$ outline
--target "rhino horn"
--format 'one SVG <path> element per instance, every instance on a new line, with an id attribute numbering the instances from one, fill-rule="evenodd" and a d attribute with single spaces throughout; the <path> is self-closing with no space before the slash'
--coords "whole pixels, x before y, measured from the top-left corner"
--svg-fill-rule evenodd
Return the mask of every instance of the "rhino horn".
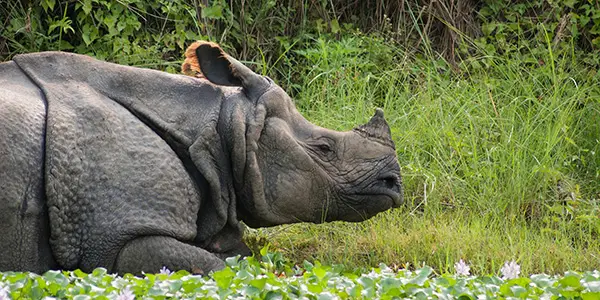
<path id="1" fill-rule="evenodd" d="M 377 108 L 375 113 L 373 117 L 365 124 L 355 128 L 354 127 L 354 131 L 365 137 L 375 139 L 382 143 L 390 146 L 393 148 L 395 148 L 394 144 L 392 140 L 390 127 L 384 117 L 384 113 L 382 109 Z"/>
<path id="2" fill-rule="evenodd" d="M 195 48 L 195 52 L 198 63 L 202 73 L 208 80 L 217 85 L 234 86 L 241 86 L 251 95 L 260 95 L 268 88 L 270 84 L 264 77 L 257 74 L 237 60 L 226 54 L 216 43 L 200 41 L 193 44 L 190 48 Z"/>

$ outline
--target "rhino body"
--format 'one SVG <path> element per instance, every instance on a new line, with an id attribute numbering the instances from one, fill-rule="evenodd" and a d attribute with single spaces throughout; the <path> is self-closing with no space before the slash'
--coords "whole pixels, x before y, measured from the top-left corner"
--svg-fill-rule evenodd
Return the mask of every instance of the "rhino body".
<path id="1" fill-rule="evenodd" d="M 185 269 L 194 272 L 206 272 L 224 267 L 223 258 L 234 255 L 249 255 L 250 251 L 242 241 L 242 221 L 252 228 L 297 222 L 360 221 L 402 203 L 401 177 L 390 132 L 380 109 L 368 123 L 348 132 L 337 132 L 313 125 L 300 115 L 288 95 L 270 79 L 256 74 L 226 54 L 216 44 L 202 43 L 195 51 L 206 80 L 102 62 L 85 56 L 56 52 L 47 52 L 17 56 L 13 61 L 0 64 L 0 271 L 31 271 L 39 273 L 52 269 L 81 269 L 88 272 L 99 266 L 118 273 L 156 272 L 164 266 L 172 270 Z"/>

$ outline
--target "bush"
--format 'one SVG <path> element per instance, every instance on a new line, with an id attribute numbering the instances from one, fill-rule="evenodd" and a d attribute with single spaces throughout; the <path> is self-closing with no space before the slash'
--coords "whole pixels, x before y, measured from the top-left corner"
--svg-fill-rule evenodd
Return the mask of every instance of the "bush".
<path id="1" fill-rule="evenodd" d="M 250 0 L 245 1 L 207 0 L 86 0 L 76 1 L 54 0 L 1 0 L 0 15 L 6 16 L 0 34 L 0 60 L 6 60 L 18 53 L 48 50 L 65 50 L 94 55 L 99 58 L 128 64 L 151 66 L 172 71 L 174 66 L 163 61 L 180 60 L 186 43 L 192 40 L 209 39 L 224 45 L 228 51 L 241 59 L 260 62 L 265 69 L 274 65 L 293 47 L 300 48 L 321 34 L 330 34 L 330 38 L 336 38 L 355 30 L 373 33 L 414 53 L 423 53 L 434 57 L 433 49 L 452 64 L 478 54 L 474 49 L 483 49 L 487 55 L 518 53 L 529 63 L 539 63 L 538 53 L 552 46 L 556 52 L 579 56 L 590 66 L 597 67 L 600 63 L 600 7 L 597 1 L 587 0 L 554 1 L 550 0 L 520 1 L 487 0 L 483 1 L 426 0 L 396 1 L 357 1 L 350 4 L 341 0 L 332 1 Z"/>

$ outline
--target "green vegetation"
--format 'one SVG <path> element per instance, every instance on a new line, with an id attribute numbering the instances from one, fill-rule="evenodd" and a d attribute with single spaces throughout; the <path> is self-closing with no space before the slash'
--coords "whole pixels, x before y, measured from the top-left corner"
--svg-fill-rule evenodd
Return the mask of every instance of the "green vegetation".
<path id="1" fill-rule="evenodd" d="M 505 269 L 503 276 L 469 276 L 465 274 L 455 275 L 445 274 L 432 278 L 433 270 L 426 266 L 413 271 L 403 269 L 395 270 L 383 264 L 367 273 L 346 272 L 338 266 L 331 267 L 305 262 L 302 266 L 286 263 L 279 254 L 268 253 L 259 261 L 251 257 L 243 260 L 232 258 L 227 259 L 228 267 L 212 274 L 212 278 L 191 275 L 184 271 L 173 273 L 165 269 L 159 274 L 146 274 L 141 277 L 108 275 L 105 269 L 96 269 L 90 275 L 79 271 L 70 272 L 49 271 L 41 276 L 29 273 L 0 273 L 0 300 L 9 297 L 16 299 L 41 299 L 48 296 L 64 299 L 108 299 L 131 300 L 144 295 L 153 299 L 365 299 L 494 299 L 515 297 L 521 299 L 598 299 L 600 295 L 600 272 L 568 272 L 562 276 L 536 275 L 515 279 L 511 270 Z"/>
<path id="2" fill-rule="evenodd" d="M 505 261 L 517 260 L 524 274 L 600 270 L 600 91 L 600 8 L 597 1 L 578 0 L 558 1 L 514 1 L 486 0 L 477 5 L 464 0 L 465 6 L 451 7 L 452 1 L 434 1 L 440 5 L 427 5 L 430 1 L 357 1 L 353 7 L 342 1 L 284 1 L 86 0 L 76 1 L 42 0 L 36 2 L 0 0 L 0 52 L 0 60 L 7 60 L 17 53 L 59 49 L 78 52 L 120 63 L 177 72 L 186 46 L 195 39 L 208 39 L 222 44 L 226 51 L 243 60 L 259 72 L 271 76 L 293 96 L 300 111 L 313 123 L 344 131 L 367 121 L 376 107 L 383 107 L 394 137 L 404 178 L 406 207 L 382 214 L 364 223 L 300 224 L 251 231 L 247 239 L 258 250 L 267 242 L 295 262 L 319 260 L 325 265 L 343 263 L 348 269 L 361 268 L 365 271 L 382 263 L 413 269 L 426 264 L 439 274 L 452 273 L 454 263 L 463 258 L 477 275 L 495 274 Z"/>

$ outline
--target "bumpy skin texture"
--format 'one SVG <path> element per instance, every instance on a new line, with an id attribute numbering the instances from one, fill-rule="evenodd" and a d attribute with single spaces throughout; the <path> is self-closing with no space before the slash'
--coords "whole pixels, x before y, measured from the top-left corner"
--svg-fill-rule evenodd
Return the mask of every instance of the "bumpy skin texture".
<path id="1" fill-rule="evenodd" d="M 223 258 L 233 255 L 250 255 L 249 250 L 242 241 L 242 221 L 253 227 L 299 222 L 319 222 L 337 220 L 359 221 L 402 203 L 401 181 L 393 143 L 381 111 L 363 128 L 348 132 L 337 132 L 315 126 L 304 119 L 296 110 L 289 96 L 269 79 L 258 75 L 227 55 L 215 44 L 201 43 L 194 49 L 206 80 L 105 63 L 80 55 L 51 52 L 17 56 L 14 61 L 0 65 L 0 271 L 12 270 L 41 272 L 54 268 L 91 270 L 100 266 L 119 273 L 157 272 L 161 267 L 206 272 L 223 267 Z"/>
<path id="2" fill-rule="evenodd" d="M 23 74 L 14 62 L 0 64 L 0 134 L 0 270 L 31 271 L 40 272 L 57 266 L 50 252 L 48 218 L 45 202 L 45 195 L 43 183 L 44 151 L 45 109 L 40 90 Z"/>

